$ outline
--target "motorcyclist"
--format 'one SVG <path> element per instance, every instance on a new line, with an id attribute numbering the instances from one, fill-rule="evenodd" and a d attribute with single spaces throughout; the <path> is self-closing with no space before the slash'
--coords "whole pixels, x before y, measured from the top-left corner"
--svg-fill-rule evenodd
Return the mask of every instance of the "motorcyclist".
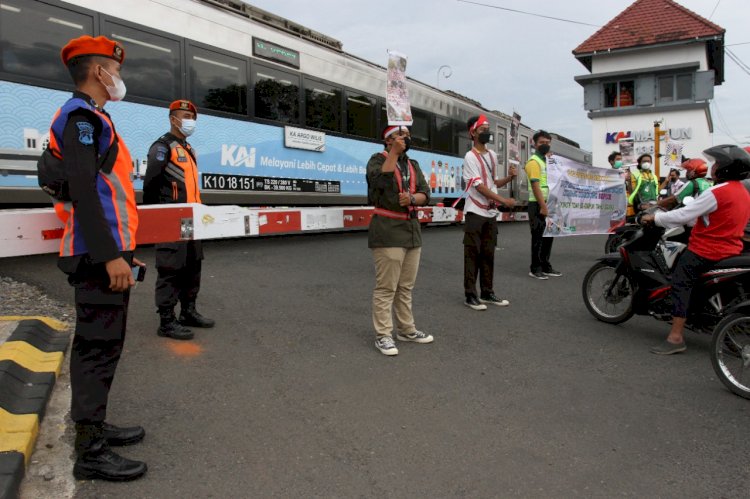
<path id="1" fill-rule="evenodd" d="M 750 194 L 740 181 L 746 179 L 750 173 L 750 153 L 734 145 L 722 145 L 706 149 L 703 154 L 713 162 L 712 176 L 718 183 L 704 192 L 691 204 L 676 210 L 643 215 L 641 223 L 653 223 L 658 226 L 667 228 L 676 227 L 697 219 L 686 250 L 679 258 L 672 276 L 672 288 L 673 320 L 670 332 L 665 341 L 651 349 L 652 353 L 666 355 L 682 352 L 686 350 L 683 334 L 687 316 L 687 310 L 693 285 L 700 276 L 720 260 L 741 254 L 743 247 L 742 236 L 750 218 Z"/>
<path id="2" fill-rule="evenodd" d="M 695 158 L 687 160 L 681 164 L 681 168 L 685 169 L 687 181 L 676 194 L 667 196 L 663 199 L 658 201 L 658 206 L 668 209 L 672 209 L 682 203 L 687 196 L 691 196 L 696 198 L 710 187 L 711 183 L 705 179 L 708 172 L 708 167 L 705 161 L 699 158 Z"/>

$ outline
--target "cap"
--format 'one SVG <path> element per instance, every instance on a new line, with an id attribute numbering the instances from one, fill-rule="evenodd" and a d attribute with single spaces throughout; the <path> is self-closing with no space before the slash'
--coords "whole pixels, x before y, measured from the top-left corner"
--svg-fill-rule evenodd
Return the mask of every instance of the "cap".
<path id="1" fill-rule="evenodd" d="M 119 43 L 102 36 L 94 37 L 86 35 L 71 40 L 61 49 L 61 56 L 63 63 L 67 66 L 71 59 L 82 56 L 100 56 L 110 58 L 120 63 L 124 61 L 125 53 L 123 46 Z"/>
<path id="2" fill-rule="evenodd" d="M 468 129 L 471 131 L 473 131 L 482 126 L 486 124 L 490 124 L 487 118 L 484 114 L 481 114 L 478 118 L 476 122 Z"/>
<path id="3" fill-rule="evenodd" d="M 198 115 L 196 106 L 192 102 L 188 100 L 180 99 L 181 100 L 176 100 L 172 102 L 169 106 L 170 111 L 178 110 L 182 110 L 191 111 L 197 116 Z"/>

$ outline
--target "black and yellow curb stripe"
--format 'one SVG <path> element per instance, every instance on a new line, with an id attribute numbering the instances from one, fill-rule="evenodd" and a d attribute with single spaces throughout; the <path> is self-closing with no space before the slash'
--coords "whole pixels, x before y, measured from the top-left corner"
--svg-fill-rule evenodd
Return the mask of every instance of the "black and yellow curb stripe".
<path id="1" fill-rule="evenodd" d="M 0 499 L 8 499 L 17 497 L 19 487 L 36 442 L 41 421 L 69 344 L 70 336 L 64 324 L 53 319 L 42 317 L 0 316 L 0 322 L 18 324 L 4 343 L 0 344 Z"/>

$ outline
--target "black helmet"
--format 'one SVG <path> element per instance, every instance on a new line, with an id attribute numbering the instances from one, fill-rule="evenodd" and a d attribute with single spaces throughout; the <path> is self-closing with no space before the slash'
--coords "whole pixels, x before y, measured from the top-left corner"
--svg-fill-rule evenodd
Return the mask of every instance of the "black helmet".
<path id="1" fill-rule="evenodd" d="M 729 180 L 744 180 L 750 173 L 750 155 L 746 151 L 739 147 L 734 145 L 718 145 L 702 151 L 706 157 L 715 162 L 713 176 L 718 180 L 726 181 Z"/>

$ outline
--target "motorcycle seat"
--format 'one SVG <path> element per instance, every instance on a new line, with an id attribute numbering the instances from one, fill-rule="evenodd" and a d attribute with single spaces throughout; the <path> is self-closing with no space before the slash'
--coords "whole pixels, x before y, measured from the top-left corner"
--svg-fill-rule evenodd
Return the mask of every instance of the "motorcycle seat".
<path id="1" fill-rule="evenodd" d="M 750 267 L 750 254 L 741 254 L 741 255 L 730 257 L 722 260 L 716 263 L 714 267 L 715 268 L 721 269 L 737 267 Z"/>

